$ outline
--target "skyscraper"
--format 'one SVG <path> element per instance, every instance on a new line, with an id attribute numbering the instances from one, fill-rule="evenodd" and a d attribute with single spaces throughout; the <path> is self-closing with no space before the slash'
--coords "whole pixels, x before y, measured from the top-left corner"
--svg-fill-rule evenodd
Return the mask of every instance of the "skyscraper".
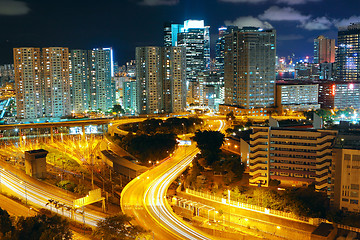
<path id="1" fill-rule="evenodd" d="M 44 83 L 44 95 L 45 117 L 61 117 L 66 116 L 71 114 L 71 98 L 70 89 L 69 66 L 69 52 L 68 48 L 58 47 L 51 47 L 47 48 L 43 48 L 42 51 L 42 71 Z"/>
<path id="2" fill-rule="evenodd" d="M 99 110 L 106 111 L 112 108 L 115 101 L 115 83 L 112 78 L 114 74 L 113 67 L 113 53 L 112 48 L 96 48 L 89 51 L 89 64 L 90 86 L 90 108 L 93 110 Z"/>
<path id="3" fill-rule="evenodd" d="M 42 90 L 41 65 L 41 53 L 40 48 L 14 48 L 13 51 L 14 60 L 15 78 L 16 101 L 17 111 L 17 118 L 22 119 L 32 119 L 39 118 L 43 116 L 43 107 Z"/>
<path id="4" fill-rule="evenodd" d="M 159 113 L 161 109 L 161 96 L 162 92 L 161 85 L 161 63 L 160 59 L 161 49 L 160 47 L 155 47 L 150 46 L 146 47 L 136 47 L 136 70 L 137 92 L 137 106 L 139 114 L 150 114 Z"/>
<path id="5" fill-rule="evenodd" d="M 134 113 L 137 111 L 136 102 L 136 79 L 129 78 L 123 82 L 123 107 L 125 110 L 125 112 L 133 114 Z"/>
<path id="6" fill-rule="evenodd" d="M 184 111 L 186 101 L 185 58 L 185 49 L 182 47 L 152 47 L 140 47 L 136 48 L 136 62 L 137 96 L 138 103 L 137 104 L 139 114 L 149 114 L 167 112 L 167 113 Z"/>
<path id="7" fill-rule="evenodd" d="M 334 63 L 335 61 L 335 39 L 329 39 L 321 35 L 315 39 L 314 40 L 314 62 L 315 64 L 328 63 Z"/>
<path id="8" fill-rule="evenodd" d="M 179 112 L 183 111 L 186 105 L 186 65 L 185 58 L 186 60 L 185 49 L 182 47 L 163 47 L 162 50 L 162 54 L 161 58 L 162 62 L 162 93 L 162 100 L 163 104 L 162 108 L 166 113 L 175 112 Z"/>
<path id="9" fill-rule="evenodd" d="M 72 110 L 77 113 L 81 113 L 89 109 L 90 98 L 89 91 L 89 77 L 88 50 L 70 50 L 70 68 L 71 88 Z"/>
<path id="10" fill-rule="evenodd" d="M 186 51 L 186 78 L 188 86 L 187 104 L 199 104 L 199 91 L 198 74 L 204 71 L 210 67 L 210 42 L 209 27 L 204 25 L 204 20 L 188 20 L 184 22 L 184 26 L 178 34 L 177 45 L 185 47 Z"/>
<path id="11" fill-rule="evenodd" d="M 177 24 L 168 22 L 164 24 L 164 46 L 167 47 L 173 46 L 177 46 L 177 42 L 178 32 L 179 34 L 184 26 L 183 24 Z"/>
<path id="12" fill-rule="evenodd" d="M 247 27 L 226 35 L 225 40 L 224 76 L 225 86 L 225 104 L 238 106 L 245 109 L 269 107 L 274 106 L 275 80 L 276 30 L 261 30 L 257 28 Z"/>
<path id="13" fill-rule="evenodd" d="M 339 81 L 343 81 L 347 82 L 358 81 L 360 76 L 360 39 L 360 23 L 356 24 L 352 24 L 347 27 L 339 28 L 338 35 L 338 48 L 336 61 L 337 67 L 337 77 Z"/>
<path id="14" fill-rule="evenodd" d="M 223 71 L 224 67 L 224 60 L 225 40 L 225 36 L 230 33 L 238 30 L 238 27 L 236 26 L 228 26 L 226 27 L 222 27 L 218 29 L 219 33 L 219 36 L 216 42 L 215 49 L 215 62 L 216 70 L 218 70 Z"/>

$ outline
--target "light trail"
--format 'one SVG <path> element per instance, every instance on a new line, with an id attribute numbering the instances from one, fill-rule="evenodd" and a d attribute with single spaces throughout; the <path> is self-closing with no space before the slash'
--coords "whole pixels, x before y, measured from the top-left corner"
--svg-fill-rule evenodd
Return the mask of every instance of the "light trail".
<path id="1" fill-rule="evenodd" d="M 3 169 L 0 174 L 1 182 L 1 187 L 3 191 L 5 186 L 9 191 L 22 198 L 27 200 L 27 202 L 37 207 L 42 208 L 46 208 L 50 210 L 66 217 L 71 217 L 71 212 L 64 209 L 57 209 L 49 205 L 47 207 L 45 203 L 48 203 L 48 199 L 53 199 L 67 206 L 73 206 L 72 200 L 75 200 L 69 197 L 65 198 L 62 194 L 57 195 L 37 185 L 36 186 L 31 183 L 25 181 L 16 176 L 10 172 Z M 92 226 L 96 226 L 97 221 L 104 219 L 104 214 L 97 212 L 93 210 L 86 209 L 84 212 L 85 217 L 85 223 Z M 83 216 L 80 212 L 75 212 L 73 218 L 77 221 L 83 223 Z"/>
<path id="2" fill-rule="evenodd" d="M 124 213 L 134 216 L 139 224 L 147 229 L 151 229 L 155 235 L 156 239 L 181 239 L 204 240 L 215 239 L 215 238 L 199 231 L 189 224 L 186 223 L 173 213 L 171 207 L 166 198 L 166 192 L 170 185 L 186 168 L 192 161 L 195 156 L 200 152 L 194 145 L 187 147 L 182 147 L 177 150 L 173 157 L 157 167 L 143 174 L 135 179 L 126 186 L 122 192 L 121 197 L 121 205 Z M 220 124 L 217 130 L 220 131 L 225 127 L 224 121 L 220 121 Z M 136 206 L 140 201 L 145 211 L 138 210 Z"/>

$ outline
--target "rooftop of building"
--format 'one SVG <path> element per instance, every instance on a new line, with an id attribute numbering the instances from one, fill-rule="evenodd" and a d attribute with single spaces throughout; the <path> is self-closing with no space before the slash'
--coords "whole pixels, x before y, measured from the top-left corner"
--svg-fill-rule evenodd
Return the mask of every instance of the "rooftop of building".
<path id="1" fill-rule="evenodd" d="M 28 153 L 33 154 L 42 153 L 48 153 L 48 151 L 43 149 L 37 149 L 35 150 L 30 150 L 25 152 Z"/>
<path id="2" fill-rule="evenodd" d="M 312 233 L 312 235 L 320 236 L 324 237 L 328 237 L 334 229 L 334 228 L 331 224 L 325 223 L 321 223 Z"/>

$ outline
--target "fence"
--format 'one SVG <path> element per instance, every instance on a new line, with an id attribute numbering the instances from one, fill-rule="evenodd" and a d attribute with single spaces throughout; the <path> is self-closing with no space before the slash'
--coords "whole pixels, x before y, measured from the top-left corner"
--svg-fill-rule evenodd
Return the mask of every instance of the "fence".
<path id="1" fill-rule="evenodd" d="M 230 200 L 230 205 L 241 208 L 251 210 L 262 212 L 266 214 L 269 214 L 278 216 L 288 218 L 299 221 L 305 222 L 316 225 L 324 219 L 313 219 L 311 218 L 298 216 L 294 214 L 277 210 L 270 209 L 255 205 Z M 224 198 L 219 197 L 209 193 L 195 191 L 187 188 L 186 193 L 205 198 L 225 204 L 229 204 L 229 200 Z"/>

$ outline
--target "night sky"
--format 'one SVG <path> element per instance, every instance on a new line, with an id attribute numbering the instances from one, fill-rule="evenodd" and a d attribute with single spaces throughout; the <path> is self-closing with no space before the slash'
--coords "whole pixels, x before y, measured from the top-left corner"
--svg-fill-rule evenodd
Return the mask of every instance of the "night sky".
<path id="1" fill-rule="evenodd" d="M 101 0 L 64 0 L 60 1 L 40 0 L 0 0 L 0 64 L 12 63 L 12 47 L 42 47 L 61 46 L 70 48 L 89 49 L 96 47 L 113 47 L 115 54 L 115 60 L 122 64 L 129 60 L 134 59 L 135 47 L 140 46 L 152 45 L 161 46 L 163 42 L 163 25 L 166 20 L 180 23 L 188 19 L 202 19 L 210 26 L 212 44 L 217 39 L 217 28 L 226 25 L 253 25 L 265 28 L 274 27 L 277 31 L 277 55 L 284 56 L 294 53 L 298 56 L 313 55 L 313 39 L 319 35 L 336 38 L 338 26 L 346 25 L 351 22 L 360 22 L 360 0 Z"/>

